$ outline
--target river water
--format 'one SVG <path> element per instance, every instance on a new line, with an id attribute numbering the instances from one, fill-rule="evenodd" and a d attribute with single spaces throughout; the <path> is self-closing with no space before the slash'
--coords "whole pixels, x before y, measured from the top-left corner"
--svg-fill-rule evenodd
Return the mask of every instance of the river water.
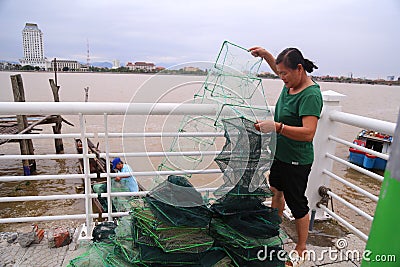
<path id="1" fill-rule="evenodd" d="M 180 103 L 192 100 L 195 93 L 200 89 L 205 76 L 151 75 L 139 74 L 69 73 L 59 73 L 56 80 L 60 86 L 60 101 L 83 103 L 85 98 L 84 88 L 89 86 L 89 102 L 113 102 L 117 105 L 121 102 L 175 102 Z M 395 86 L 328 83 L 320 82 L 322 91 L 332 90 L 347 96 L 342 100 L 342 111 L 396 123 L 400 104 L 400 87 Z M 84 213 L 84 205 L 82 200 L 60 200 L 56 201 L 0 203 L 0 217 L 10 217 L 52 215 Z M 78 193 L 83 181 L 77 180 L 49 180 L 45 181 L 17 182 L 0 183 L 0 196 L 19 196 Z M 141 116 L 113 116 L 109 122 L 110 132 L 127 131 L 176 131 L 180 123 L 180 118 L 168 119 L 157 117 L 148 119 Z M 49 84 L 49 79 L 54 79 L 54 73 L 22 73 L 26 102 L 52 102 L 53 98 Z M 132 151 L 153 151 L 168 150 L 162 140 L 157 139 L 129 141 L 118 139 L 112 139 L 110 145 L 111 152 Z M 78 160 L 37 160 L 37 174 L 70 174 L 79 172 Z M 380 183 L 342 165 L 334 164 L 335 173 L 359 185 L 375 195 L 379 194 Z M 373 215 L 375 204 L 365 197 L 332 181 L 331 185 L 332 191 L 355 204 L 362 206 L 364 211 Z M 0 72 L 0 102 L 13 101 L 10 76 L 18 73 L 8 72 Z M 268 104 L 274 105 L 282 87 L 282 81 L 265 79 L 263 85 Z M 0 160 L 0 176 L 9 175 L 23 175 L 21 160 Z M 334 207 L 342 216 L 363 229 L 367 234 L 370 223 L 354 213 L 345 211 L 342 206 L 335 202 Z M 146 171 L 159 165 L 160 159 L 144 161 L 130 159 L 128 162 L 135 171 Z M 104 132 L 103 123 L 103 116 L 86 116 L 87 132 Z M 33 140 L 36 154 L 55 154 L 53 141 L 43 140 Z M 339 136 L 347 140 L 352 140 L 360 129 L 355 127 L 340 125 Z M 0 146 L 0 154 L 19 154 L 19 143 L 8 143 Z M 65 153 L 76 153 L 73 139 L 63 139 Z M 344 159 L 348 158 L 348 148 L 342 145 L 337 145 L 336 155 Z M 1 224 L 0 231 L 13 230 L 18 229 L 18 224 Z M 79 128 L 63 124 L 62 133 L 79 132 Z M 63 117 L 77 126 L 80 122 L 76 115 Z M 105 150 L 104 141 L 95 137 L 94 142 L 99 142 L 99 149 Z M 42 125 L 43 133 L 51 133 L 51 125 Z"/>

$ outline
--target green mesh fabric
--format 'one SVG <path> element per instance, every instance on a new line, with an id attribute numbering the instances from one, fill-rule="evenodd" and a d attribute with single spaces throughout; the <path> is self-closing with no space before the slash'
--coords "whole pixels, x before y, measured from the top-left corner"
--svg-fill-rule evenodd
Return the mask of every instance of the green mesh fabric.
<path id="1" fill-rule="evenodd" d="M 88 250 L 83 254 L 76 258 L 70 261 L 69 265 L 67 266 L 74 267 L 98 266 L 110 266 L 106 259 L 111 253 L 112 255 L 114 250 L 114 246 L 113 244 L 105 243 L 94 243 L 89 246 L 88 245 Z"/>
<path id="2" fill-rule="evenodd" d="M 154 244 L 150 244 L 152 240 L 147 240 L 146 241 L 147 237 L 141 237 L 139 241 L 139 246 L 141 261 L 152 266 L 204 266 L 202 267 L 211 266 L 215 266 L 215 264 L 221 260 L 226 256 L 225 252 L 221 249 L 217 248 L 212 248 L 206 251 L 199 253 L 184 253 L 180 252 L 170 253 L 164 251 L 160 248 Z"/>
<path id="3" fill-rule="evenodd" d="M 132 197 L 119 196 L 117 197 L 112 197 L 112 208 L 113 212 L 118 212 L 129 211 L 130 205 L 129 206 L 129 201 Z M 94 192 L 98 194 L 100 196 L 96 199 L 98 199 L 104 211 L 106 212 L 108 211 L 107 198 L 103 197 L 100 197 L 101 192 L 102 193 L 106 193 L 107 191 L 107 187 L 106 183 L 99 183 L 101 184 L 96 184 L 92 186 Z M 128 188 L 120 183 L 116 182 L 112 180 L 111 184 L 112 186 L 111 191 L 114 192 L 129 192 L 129 188 Z"/>
<path id="4" fill-rule="evenodd" d="M 150 208 L 137 208 L 132 211 L 132 215 L 135 221 L 135 226 L 137 231 L 134 238 L 138 239 L 142 236 L 150 237 L 152 241 L 150 245 L 155 244 L 161 248 L 166 252 L 181 251 L 185 251 L 191 253 L 198 253 L 209 249 L 213 243 L 213 239 L 208 234 L 207 228 L 174 226 L 167 225 L 166 223 L 159 219 L 152 212 Z"/>
<path id="5" fill-rule="evenodd" d="M 268 189 L 266 179 L 264 175 L 265 171 L 270 169 L 273 159 L 273 149 L 269 146 L 274 135 L 270 134 L 263 134 L 255 129 L 253 122 L 241 117 L 226 119 L 222 120 L 224 126 L 226 142 L 220 154 L 214 159 L 224 174 L 224 183 L 219 190 L 223 191 L 227 188 L 233 187 L 228 194 L 245 195 L 259 195 L 267 197 L 272 195 L 271 191 Z"/>
<path id="6" fill-rule="evenodd" d="M 145 200 L 146 202 L 157 218 L 170 225 L 175 226 L 181 226 L 204 227 L 208 225 L 211 217 L 211 212 L 205 204 L 201 195 L 184 176 L 174 176 L 170 175 L 168 179 L 152 190 L 149 193 Z"/>
<path id="7" fill-rule="evenodd" d="M 215 159 L 224 175 L 224 183 L 215 193 L 223 195 L 212 204 L 211 209 L 218 215 L 218 219 L 213 219 L 210 226 L 210 233 L 215 239 L 217 245 L 223 247 L 236 266 L 284 266 L 284 262 L 280 261 L 277 256 L 279 251 L 283 250 L 282 233 L 279 225 L 281 221 L 277 210 L 263 205 L 264 198 L 272 195 L 263 173 L 270 168 L 273 158 L 273 149 L 269 146 L 274 135 L 270 134 L 264 135 L 254 129 L 254 123 L 242 117 L 221 120 L 224 126 L 226 142 L 222 151 Z M 258 258 L 258 252 L 265 248 L 276 251 L 276 254 L 263 261 Z"/>
<path id="8" fill-rule="evenodd" d="M 222 120 L 231 118 L 242 117 L 254 122 L 257 120 L 263 120 L 268 118 L 272 118 L 272 114 L 267 104 L 261 78 L 257 77 L 257 73 L 262 63 L 262 59 L 253 57 L 246 49 L 235 44 L 225 41 L 222 46 L 213 67 L 209 70 L 205 81 L 199 91 L 195 93 L 192 103 L 199 104 L 213 104 L 218 106 L 217 111 L 215 115 L 190 115 L 184 116 L 177 130 L 179 132 L 199 132 L 222 133 L 224 130 Z M 214 137 L 189 137 L 181 136 L 173 139 L 170 146 L 169 151 L 175 152 L 196 151 L 207 151 L 214 150 L 218 142 L 218 138 Z M 198 155 L 199 156 L 169 157 L 164 158 L 158 168 L 159 171 L 168 170 L 177 170 L 205 168 L 210 162 L 206 156 Z M 157 182 L 166 179 L 160 176 L 154 177 Z M 188 174 L 184 176 L 190 178 L 192 174 Z M 270 147 L 274 146 L 273 142 Z"/>

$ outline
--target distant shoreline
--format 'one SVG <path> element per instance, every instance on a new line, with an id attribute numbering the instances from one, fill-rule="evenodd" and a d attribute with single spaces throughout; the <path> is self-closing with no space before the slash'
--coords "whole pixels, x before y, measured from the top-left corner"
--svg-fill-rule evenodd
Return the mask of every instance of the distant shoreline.
<path id="1" fill-rule="evenodd" d="M 392 86 L 400 86 L 400 80 L 394 81 L 389 81 L 381 79 L 374 80 L 370 79 L 351 78 L 328 76 L 322 76 L 324 77 L 316 76 L 312 76 L 313 79 L 318 82 L 328 82 L 337 83 L 352 84 L 350 83 L 357 84 L 381 85 Z M 172 75 L 195 76 L 206 76 L 207 72 L 198 73 L 194 72 L 180 72 L 175 70 L 168 72 L 164 71 L 157 72 L 127 72 L 105 71 L 58 71 L 57 74 L 122 74 L 127 75 L 131 74 L 150 75 L 157 75 L 155 74 L 164 75 Z M 25 70 L 0 70 L 0 72 L 21 73 L 48 73 L 52 74 L 55 72 L 47 71 Z M 280 78 L 271 74 L 265 75 L 261 74 L 257 76 L 262 79 L 276 80 Z"/>

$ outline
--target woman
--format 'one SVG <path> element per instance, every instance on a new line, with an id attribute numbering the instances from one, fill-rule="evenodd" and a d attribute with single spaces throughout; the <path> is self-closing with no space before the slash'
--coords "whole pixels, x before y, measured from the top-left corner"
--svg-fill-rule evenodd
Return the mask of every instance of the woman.
<path id="1" fill-rule="evenodd" d="M 119 176 L 115 177 L 115 181 L 121 183 L 122 187 L 126 189 L 127 189 L 131 192 L 139 192 L 139 190 L 137 182 L 135 176 L 131 175 L 127 175 L 123 176 Z M 118 157 L 112 161 L 112 168 L 118 173 L 131 173 L 133 172 L 131 168 L 128 164 L 124 164 L 121 159 Z"/>
<path id="2" fill-rule="evenodd" d="M 306 243 L 308 235 L 309 219 L 309 212 L 308 201 L 305 195 L 308 179 L 314 157 L 312 140 L 315 134 L 323 103 L 322 97 L 319 86 L 307 74 L 318 68 L 309 60 L 304 58 L 301 52 L 295 48 L 288 48 L 282 51 L 276 59 L 266 50 L 260 47 L 254 47 L 249 50 L 253 56 L 264 58 L 272 69 L 284 82 L 283 89 L 276 104 L 274 117 L 274 121 L 259 121 L 255 124 L 256 128 L 265 133 L 273 131 L 277 131 L 277 141 L 275 157 L 270 170 L 269 183 L 274 196 L 272 198 L 272 207 L 277 208 L 280 216 L 282 217 L 285 204 L 285 200 L 292 213 L 295 221 L 298 239 L 295 249 L 301 257 L 306 250 Z"/>

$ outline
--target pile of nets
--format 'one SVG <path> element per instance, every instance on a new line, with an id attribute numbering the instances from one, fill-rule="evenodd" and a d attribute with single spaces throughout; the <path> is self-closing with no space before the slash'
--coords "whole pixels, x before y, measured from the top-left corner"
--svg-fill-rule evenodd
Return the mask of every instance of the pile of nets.
<path id="1" fill-rule="evenodd" d="M 210 206 L 214 213 L 214 217 L 210 224 L 210 231 L 219 246 L 223 247 L 236 266 L 283 266 L 283 262 L 278 259 L 278 253 L 283 250 L 282 240 L 286 236 L 280 229 L 281 218 L 278 216 L 277 209 L 273 209 L 264 205 L 265 198 L 273 195 L 268 187 L 264 173 L 272 165 L 273 154 L 269 147 L 271 140 L 274 136 L 270 134 L 262 134 L 254 129 L 254 123 L 244 118 L 223 119 L 226 142 L 222 151 L 215 159 L 224 174 L 224 184 L 214 193 L 223 195 Z M 267 260 L 260 260 L 259 251 L 274 251 Z"/>
<path id="2" fill-rule="evenodd" d="M 178 176 L 169 176 L 168 179 L 153 190 L 143 200 L 143 204 L 138 206 L 132 210 L 132 216 L 134 223 L 134 238 L 138 245 L 140 262 L 156 266 L 213 266 L 226 256 L 222 249 L 214 247 L 214 239 L 209 234 L 208 226 L 212 216 L 211 212 L 204 202 L 201 195 L 190 183 L 186 178 Z M 187 206 L 181 206 L 174 204 L 181 201 Z"/>
<path id="3" fill-rule="evenodd" d="M 279 226 L 281 220 L 275 209 L 265 206 L 262 202 L 271 195 L 262 170 L 267 169 L 271 163 L 272 157 L 267 145 L 263 146 L 271 137 L 254 130 L 253 123 L 243 118 L 224 120 L 226 143 L 223 150 L 215 159 L 224 174 L 225 183 L 214 193 L 222 196 L 213 201 L 206 198 L 196 190 L 185 176 L 171 176 L 148 193 L 145 198 L 130 200 L 130 216 L 121 219 L 118 226 L 107 225 L 93 233 L 95 241 L 85 254 L 71 262 L 69 266 L 221 266 L 284 266 L 284 262 L 276 256 L 283 251 L 283 240 L 287 237 Z M 259 251 L 274 251 L 266 258 L 261 260 Z"/>

